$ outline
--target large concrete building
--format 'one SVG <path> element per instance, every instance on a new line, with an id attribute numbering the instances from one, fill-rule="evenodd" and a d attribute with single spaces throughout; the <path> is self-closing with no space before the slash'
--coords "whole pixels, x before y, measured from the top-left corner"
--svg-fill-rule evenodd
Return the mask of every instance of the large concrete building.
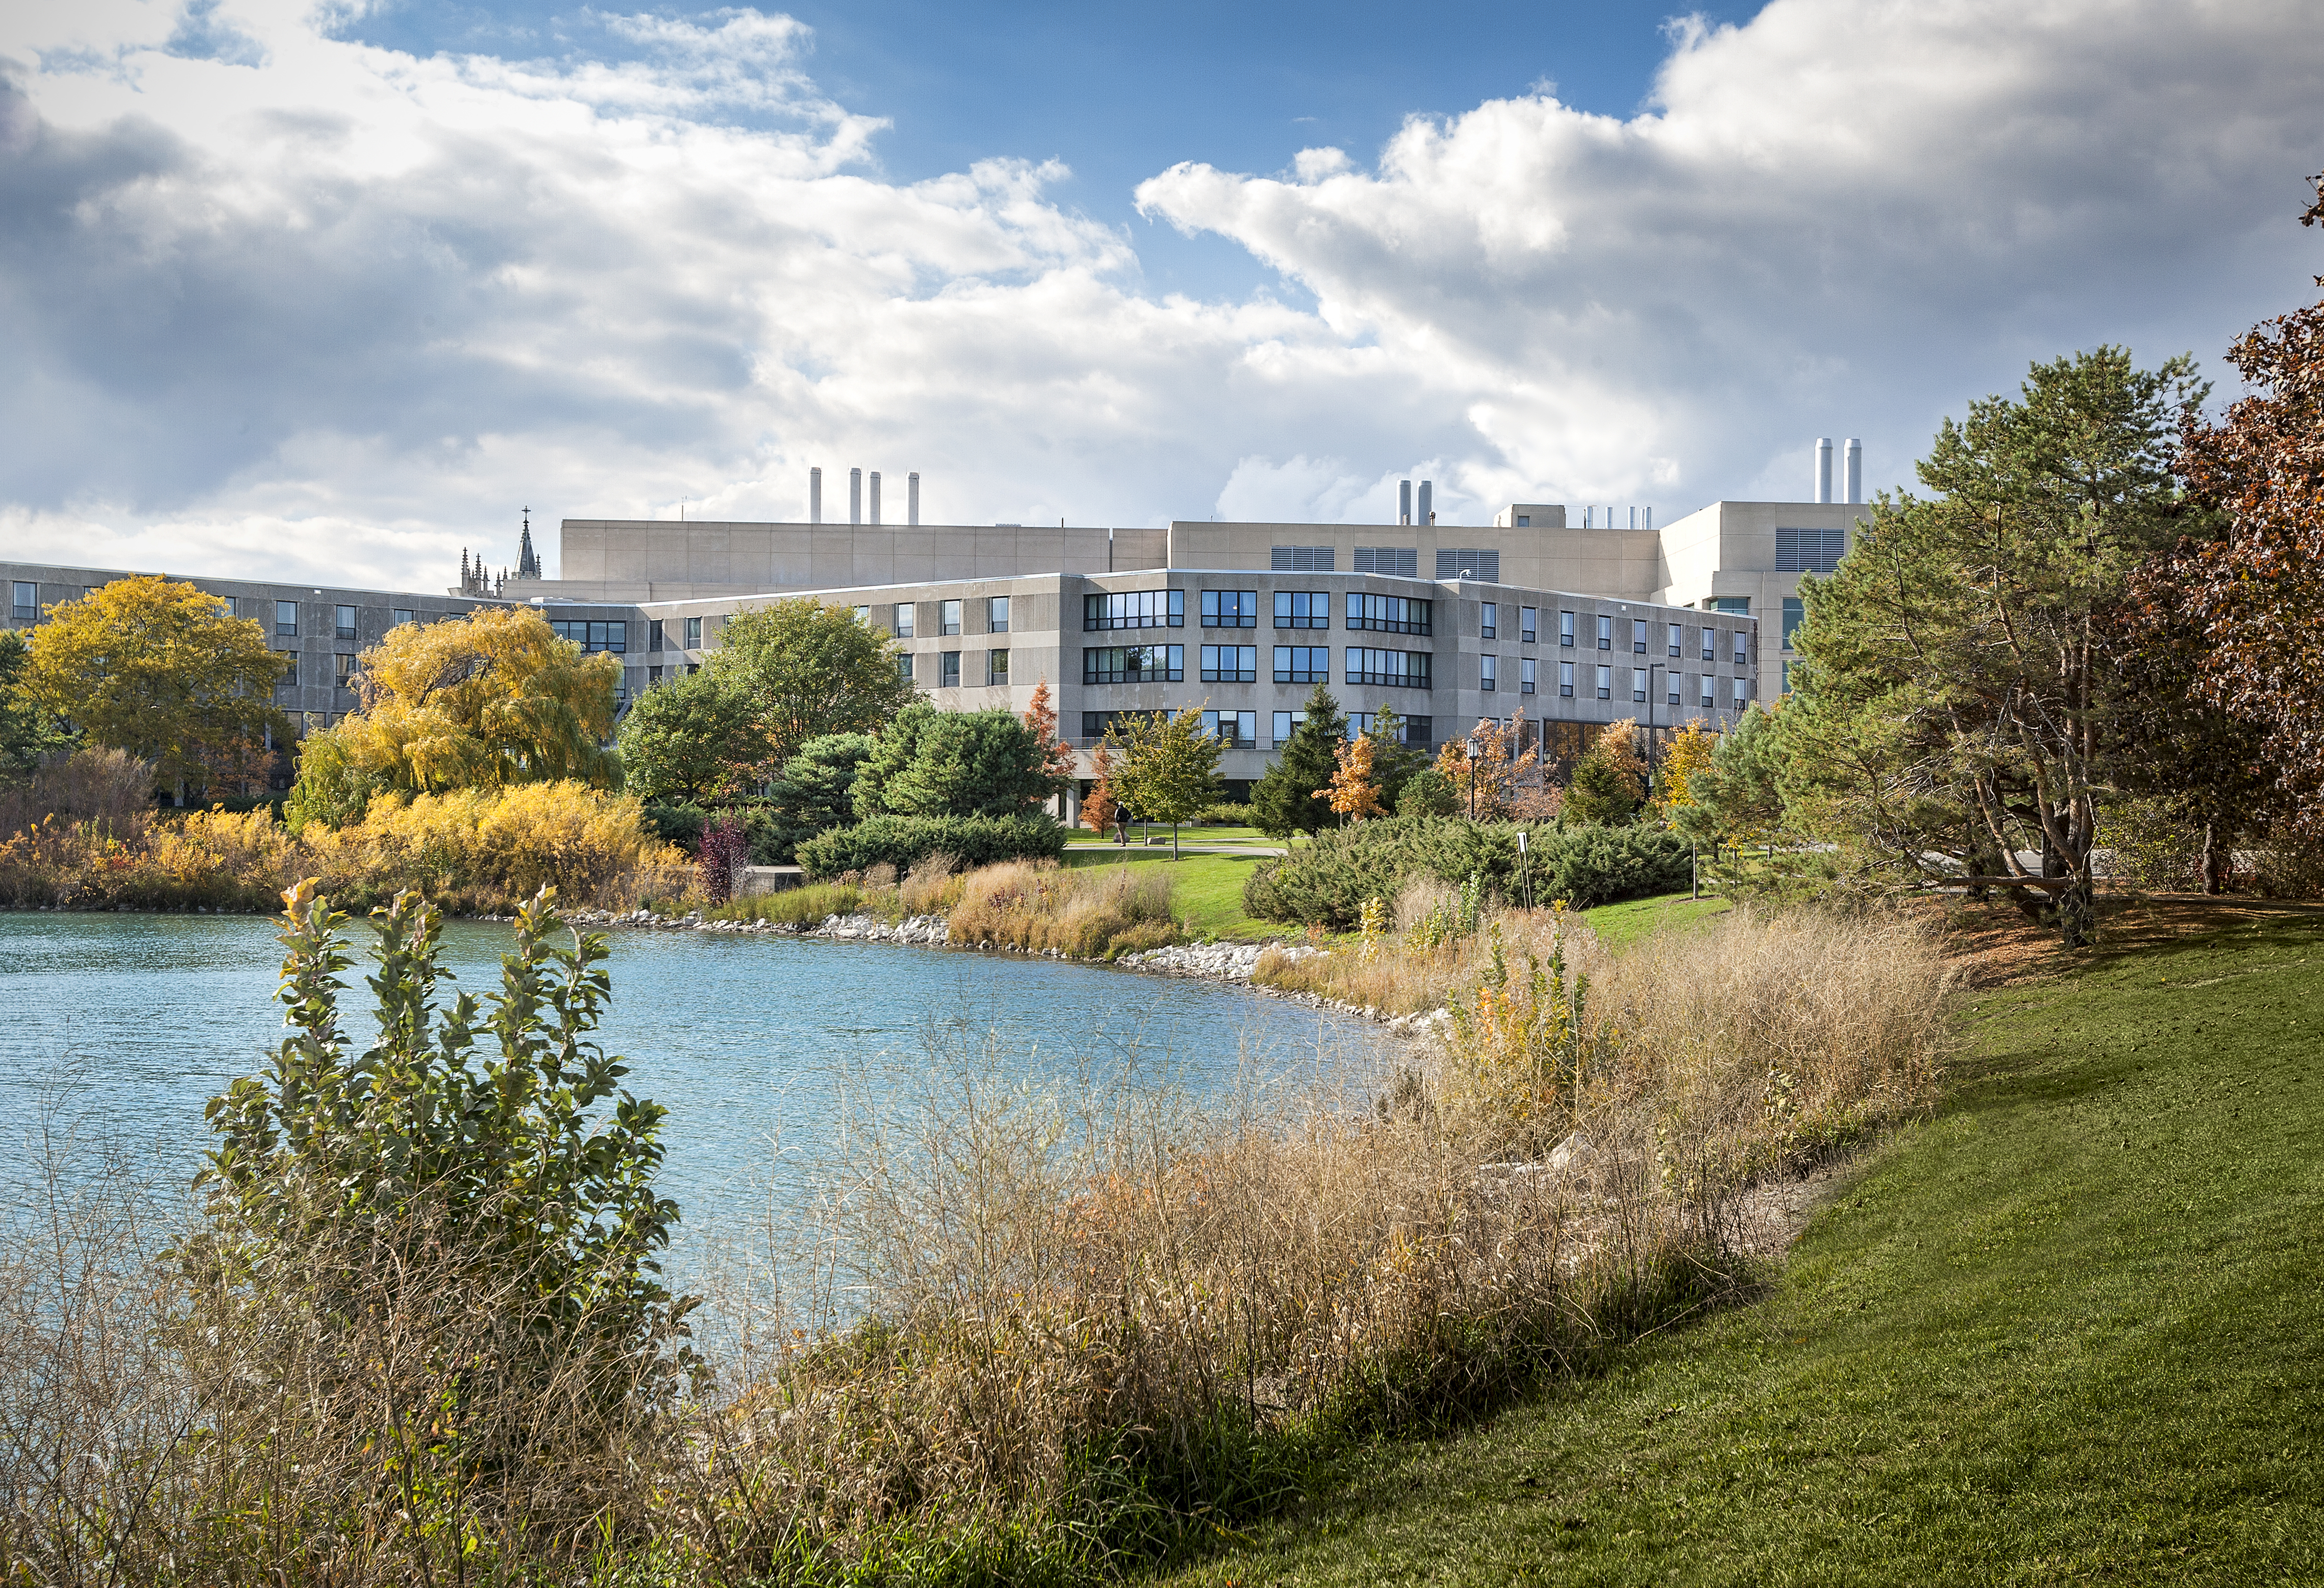
<path id="1" fill-rule="evenodd" d="M 1238 790 L 1258 776 L 1295 725 L 1313 685 L 1324 681 L 1360 725 L 1393 707 L 1420 746 L 1468 735 L 1480 720 L 1519 721 L 1548 762 L 1572 755 L 1590 726 L 1629 716 L 1663 733 L 1697 718 L 1717 727 L 1782 688 L 1801 575 L 1832 568 L 1864 508 L 1831 499 L 1825 460 L 1819 501 L 1801 503 L 1718 502 L 1668 524 L 1546 503 L 1508 503 L 1487 525 L 1443 525 L 1428 510 L 1429 485 L 1392 525 L 1176 522 L 1163 529 L 887 524 L 865 524 L 565 520 L 556 579 L 540 577 L 528 531 L 518 574 L 494 580 L 465 569 L 459 591 L 431 597 L 198 579 L 263 619 L 299 609 L 282 648 L 298 661 L 285 707 L 332 714 L 353 705 L 339 679 L 387 623 L 498 603 L 535 605 L 570 639 L 622 658 L 627 696 L 701 664 L 736 613 L 798 596 L 851 607 L 896 640 L 899 665 L 939 707 L 1023 709 L 1047 679 L 1065 734 L 1086 753 L 1116 714 L 1197 708 L 1228 746 L 1221 772 Z M 12 624 L 33 621 L 41 605 L 111 577 L 97 570 L 13 567 Z M 1858 496 L 1851 443 L 1848 497 Z"/>

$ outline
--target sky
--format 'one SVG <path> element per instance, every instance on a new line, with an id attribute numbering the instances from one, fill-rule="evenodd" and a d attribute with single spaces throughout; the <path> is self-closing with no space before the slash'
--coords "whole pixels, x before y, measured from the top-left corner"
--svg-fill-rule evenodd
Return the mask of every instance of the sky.
<path id="1" fill-rule="evenodd" d="M 1794 0 L 1688 13 L 1640 5 L 938 5 L 918 0 L 658 11 L 400 0 L 14 0 L 0 27 L 0 549 L 26 560 L 419 588 L 449 584 L 464 547 L 512 562 L 519 517 L 801 518 L 813 465 L 837 504 L 848 466 L 922 475 L 927 521 L 1139 525 L 1195 517 L 1379 522 L 1403 478 L 1433 478 L 1441 522 L 1481 523 L 1508 501 L 1651 507 L 1664 522 L 1711 500 L 1803 497 L 1815 437 L 1863 437 L 1868 485 L 1901 486 L 1942 418 L 2070 350 L 2116 342 L 2148 363 L 2190 350 L 2229 395 L 2221 352 L 2247 326 L 2312 298 L 2324 240 L 2295 221 L 2324 156 L 2324 38 L 2310 0 Z"/>

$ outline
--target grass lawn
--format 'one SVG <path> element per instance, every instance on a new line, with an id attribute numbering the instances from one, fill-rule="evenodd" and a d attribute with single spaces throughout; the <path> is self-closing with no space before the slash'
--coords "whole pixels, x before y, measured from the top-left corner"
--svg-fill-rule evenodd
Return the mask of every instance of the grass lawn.
<path id="1" fill-rule="evenodd" d="M 2181 937 L 2163 929 L 2029 983 L 1961 995 L 1956 1017 L 1964 1045 L 1943 1109 L 1877 1154 L 1811 1223 L 1764 1299 L 1634 1352 L 1621 1370 L 1442 1442 L 1380 1447 L 1353 1459 L 1294 1517 L 1224 1537 L 1220 1553 L 1178 1570 L 1172 1583 L 2293 1583 L 2324 1580 L 2324 916 L 2281 912 Z"/>
<path id="2" fill-rule="evenodd" d="M 1708 896 L 1698 900 L 1681 893 L 1597 907 L 1583 912 L 1583 918 L 1609 949 L 1619 949 L 1639 938 L 1661 930 L 1680 928 L 1724 913 L 1731 908 L 1727 900 Z"/>
<path id="3" fill-rule="evenodd" d="M 1066 863 L 1082 868 L 1113 863 L 1168 866 L 1174 881 L 1173 910 L 1183 920 L 1190 920 L 1196 934 L 1242 941 L 1301 936 L 1305 929 L 1296 925 L 1252 919 L 1242 911 L 1242 886 L 1253 868 L 1269 856 L 1225 854 L 1188 854 L 1174 863 L 1167 848 L 1147 850 L 1133 848 L 1125 854 L 1109 847 L 1104 857 L 1067 852 Z"/>
<path id="4" fill-rule="evenodd" d="M 1285 841 L 1268 837 L 1252 826 L 1185 826 L 1179 829 L 1180 844 L 1251 844 L 1280 847 Z M 1115 847 L 1111 830 L 1103 834 L 1079 827 L 1068 835 L 1068 848 Z M 1146 828 L 1133 821 L 1130 830 L 1133 848 L 1139 846 L 1149 834 L 1167 843 L 1170 828 L 1160 823 Z"/>

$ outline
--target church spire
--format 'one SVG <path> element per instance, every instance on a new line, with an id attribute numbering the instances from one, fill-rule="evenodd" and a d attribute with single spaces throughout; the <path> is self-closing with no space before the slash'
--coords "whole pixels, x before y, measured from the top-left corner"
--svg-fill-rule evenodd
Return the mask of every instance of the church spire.
<path id="1" fill-rule="evenodd" d="M 542 577 L 540 562 L 530 537 L 530 506 L 523 510 L 524 515 L 516 577 L 521 579 L 538 579 Z"/>

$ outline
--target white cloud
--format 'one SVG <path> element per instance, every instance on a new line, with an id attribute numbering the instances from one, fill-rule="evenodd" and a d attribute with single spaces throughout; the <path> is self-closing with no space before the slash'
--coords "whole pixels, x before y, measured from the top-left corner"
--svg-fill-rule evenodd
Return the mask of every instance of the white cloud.
<path id="1" fill-rule="evenodd" d="M 2244 324 L 2296 301 L 2312 268 L 2293 217 L 2324 149 L 2311 106 L 2324 51 L 2306 6 L 2051 0 L 1779 0 L 1743 28 L 1678 27 L 1649 111 L 1627 120 L 1577 114 L 1542 91 L 1406 127 L 1370 167 L 1342 149 L 1299 150 L 1283 178 L 1174 166 L 1139 190 L 1148 214 L 1235 240 L 1314 296 L 1315 309 L 1148 295 L 1130 240 L 1052 199 L 1062 170 L 995 152 L 964 172 L 904 184 L 878 170 L 879 122 L 832 101 L 805 72 L 798 23 L 739 8 L 696 20 L 588 13 L 608 47 L 537 60 L 409 56 L 340 39 L 306 0 L 82 1 L 9 8 L 0 28 L 0 334 L 14 355 L 0 396 L 0 537 L 17 556 L 427 586 L 447 580 L 464 542 L 509 556 L 517 507 L 560 514 L 798 515 L 809 464 L 922 471 L 930 518 L 1138 523 L 1204 513 L 1358 520 L 1390 512 L 1395 478 L 1433 476 L 1443 517 L 1483 519 L 1500 501 L 1653 502 L 1669 514 L 1715 495 L 1796 492 L 1813 434 L 1864 434 L 1874 484 L 1901 478 L 1941 413 L 2012 379 L 2027 359 L 2105 340 L 2213 355 Z"/>

